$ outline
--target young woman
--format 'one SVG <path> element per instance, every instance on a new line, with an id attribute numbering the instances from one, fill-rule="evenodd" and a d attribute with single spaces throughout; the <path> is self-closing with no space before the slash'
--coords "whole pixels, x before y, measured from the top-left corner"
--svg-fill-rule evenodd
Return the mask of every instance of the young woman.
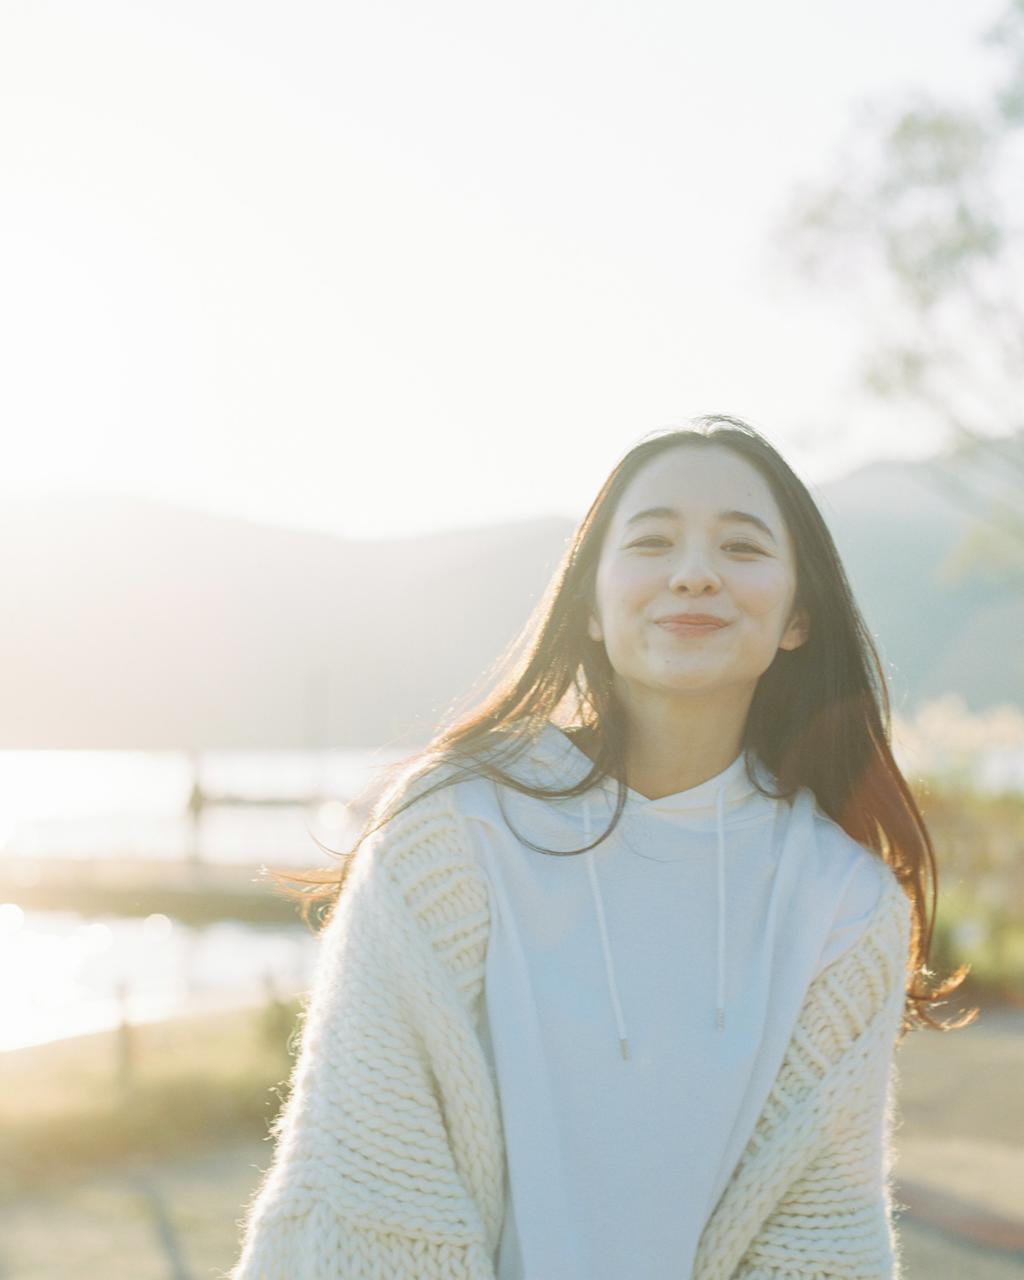
<path id="1" fill-rule="evenodd" d="M 931 993 L 918 986 L 927 969 L 936 884 L 933 850 L 915 801 L 892 756 L 885 679 L 828 531 L 808 491 L 765 438 L 738 419 L 716 416 L 642 440 L 614 468 L 578 529 L 511 667 L 482 705 L 436 737 L 384 793 L 336 882 L 288 1099 L 273 1127 L 275 1157 L 247 1209 L 235 1280 L 622 1280 L 787 1280 L 798 1277 L 899 1277 L 891 1179 L 896 1047 L 912 1024 L 944 1029 L 924 1008 L 958 986 L 964 969 Z"/>

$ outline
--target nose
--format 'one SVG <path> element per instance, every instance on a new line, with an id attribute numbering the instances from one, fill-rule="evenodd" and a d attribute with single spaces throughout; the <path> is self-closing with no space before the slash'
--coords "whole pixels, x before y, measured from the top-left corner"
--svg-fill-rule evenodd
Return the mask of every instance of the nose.
<path id="1" fill-rule="evenodd" d="M 690 551 L 682 556 L 673 569 L 670 576 L 669 585 L 672 592 L 684 590 L 694 594 L 705 592 L 709 587 L 713 590 L 717 590 L 720 584 L 720 579 L 701 554 Z"/>

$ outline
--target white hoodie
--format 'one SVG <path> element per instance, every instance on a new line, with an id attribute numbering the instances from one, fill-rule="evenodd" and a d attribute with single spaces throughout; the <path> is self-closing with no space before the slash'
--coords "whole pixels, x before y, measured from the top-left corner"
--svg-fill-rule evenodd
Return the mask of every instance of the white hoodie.
<path id="1" fill-rule="evenodd" d="M 629 788 L 626 807 L 612 836 L 589 853 L 562 857 L 535 852 L 516 839 L 512 829 L 548 849 L 575 850 L 605 830 L 614 810 L 617 783 L 610 779 L 580 797 L 544 802 L 481 778 L 466 779 L 454 788 L 489 888 L 491 920 L 479 1034 L 498 1086 L 506 1148 L 505 1220 L 495 1264 L 498 1280 L 682 1280 L 690 1274 L 703 1229 L 747 1144 L 773 1085 L 811 980 L 859 937 L 880 898 L 882 863 L 821 811 L 807 788 L 789 802 L 766 799 L 749 781 L 742 753 L 720 774 L 689 790 L 652 800 Z M 592 764 L 568 736 L 550 722 L 514 774 L 547 785 L 579 781 Z M 770 790 L 774 779 L 761 761 L 753 763 Z"/>

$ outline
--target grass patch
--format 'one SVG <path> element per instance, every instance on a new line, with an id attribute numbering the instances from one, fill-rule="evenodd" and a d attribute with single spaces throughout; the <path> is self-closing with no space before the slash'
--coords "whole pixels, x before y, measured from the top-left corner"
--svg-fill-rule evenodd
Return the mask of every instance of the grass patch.
<path id="1" fill-rule="evenodd" d="M 125 1069 L 124 1041 L 113 1031 L 9 1052 L 0 1057 L 0 1193 L 45 1187 L 136 1157 L 172 1156 L 220 1146 L 230 1139 L 263 1137 L 281 1104 L 294 1060 L 292 1041 L 301 1002 L 293 1000 L 260 1008 L 225 1011 L 130 1027 L 130 1068 Z"/>

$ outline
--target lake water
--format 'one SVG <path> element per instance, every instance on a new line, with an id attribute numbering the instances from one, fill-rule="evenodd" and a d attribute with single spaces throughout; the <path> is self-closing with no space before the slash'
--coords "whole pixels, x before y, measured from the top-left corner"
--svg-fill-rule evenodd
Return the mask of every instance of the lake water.
<path id="1" fill-rule="evenodd" d="M 172 752 L 7 752 L 0 752 L 0 857 L 168 859 L 196 856 L 208 862 L 260 866 L 319 866 L 330 862 L 312 837 L 339 848 L 358 825 L 347 804 L 376 782 L 397 753 L 209 752 L 198 759 Z M 15 901 L 0 904 L 0 1051 L 114 1027 L 125 1017 L 134 1023 L 264 1000 L 270 988 L 285 997 L 307 990 L 318 943 L 315 935 L 299 921 L 291 927 L 259 926 L 230 921 L 193 927 L 159 914 L 142 919 L 23 909 Z M 192 817 L 188 799 L 196 780 L 210 800 Z M 264 803 L 216 803 L 217 796 Z"/>
<path id="2" fill-rule="evenodd" d="M 195 758 L 178 752 L 0 751 L 0 855 L 83 857 L 180 858 L 195 854 L 207 860 L 258 865 L 264 862 L 315 866 L 327 861 L 309 832 L 333 848 L 355 826 L 346 805 L 367 787 L 379 784 L 388 765 L 400 755 L 378 751 L 340 752 L 207 752 Z M 190 793 L 197 781 L 206 799 L 197 816 L 189 810 Z M 217 803 L 218 796 L 257 803 Z"/>
<path id="3" fill-rule="evenodd" d="M 0 915 L 0 1051 L 117 1027 L 123 1018 L 131 1022 L 149 1022 L 182 1014 L 262 1002 L 271 991 L 285 998 L 305 991 L 311 979 L 319 940 L 302 924 L 288 928 L 250 925 L 228 921 L 193 928 L 159 914 L 145 918 L 85 917 L 73 912 L 23 912 L 14 904 L 3 904 Z"/>

